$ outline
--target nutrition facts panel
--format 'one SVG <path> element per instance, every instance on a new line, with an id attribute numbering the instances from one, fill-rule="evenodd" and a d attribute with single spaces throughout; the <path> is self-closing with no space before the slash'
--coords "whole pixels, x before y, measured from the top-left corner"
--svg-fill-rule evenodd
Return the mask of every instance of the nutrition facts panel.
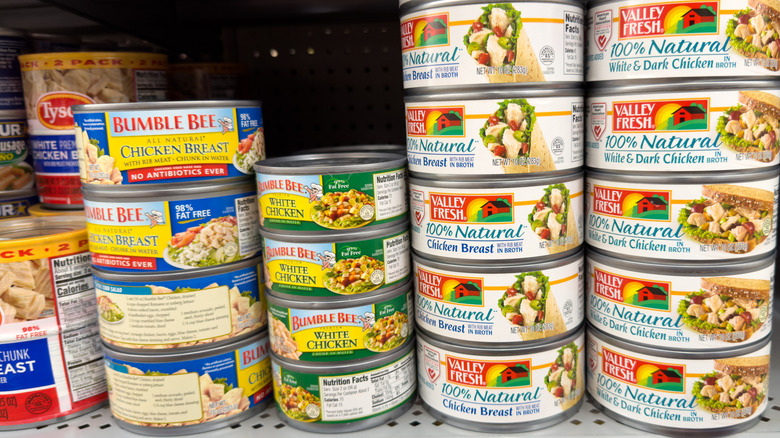
<path id="1" fill-rule="evenodd" d="M 104 373 L 102 372 L 103 364 L 102 350 L 97 325 L 78 327 L 62 334 L 62 345 L 73 401 L 77 402 L 97 395 L 106 391 L 106 382 Z"/>
<path id="2" fill-rule="evenodd" d="M 96 311 L 96 306 L 94 294 L 94 284 L 90 264 L 90 255 L 85 253 L 50 259 L 53 287 L 56 294 L 58 318 L 62 326 L 68 326 L 94 318 Z"/>

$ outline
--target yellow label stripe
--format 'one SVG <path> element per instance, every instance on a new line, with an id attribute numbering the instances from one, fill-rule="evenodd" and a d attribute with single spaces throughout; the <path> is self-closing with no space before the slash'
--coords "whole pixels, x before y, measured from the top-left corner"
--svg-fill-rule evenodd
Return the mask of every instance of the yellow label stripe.
<path id="1" fill-rule="evenodd" d="M 547 363 L 534 366 L 531 367 L 532 370 L 537 370 L 551 367 L 554 362 L 550 362 L 552 363 Z"/>
<path id="2" fill-rule="evenodd" d="M 512 205 L 519 206 L 530 205 L 534 205 L 538 202 L 540 201 L 536 200 L 534 201 L 522 201 L 516 202 Z M 583 191 L 572 194 L 570 194 L 570 199 L 572 199 L 583 195 Z"/>
<path id="3" fill-rule="evenodd" d="M 694 200 L 672 200 L 671 203 L 674 204 L 680 204 L 684 205 L 689 203 L 693 201 Z"/>
<path id="4" fill-rule="evenodd" d="M 710 109 L 711 113 L 713 111 L 719 112 L 724 111 L 730 108 L 731 107 L 711 107 Z"/>
<path id="5" fill-rule="evenodd" d="M 550 281 L 549 284 L 554 285 L 561 284 L 566 282 L 577 278 L 579 274 L 573 274 L 573 275 L 558 280 Z M 485 286 L 482 290 L 498 291 L 502 291 L 506 290 L 509 286 Z"/>
<path id="6" fill-rule="evenodd" d="M 557 18 L 522 18 L 522 23 L 558 23 L 563 24 L 565 20 Z M 460 20 L 456 21 L 450 21 L 448 26 L 457 26 L 472 25 L 476 20 Z"/>
<path id="7" fill-rule="evenodd" d="M 671 291 L 671 295 L 678 296 L 685 296 L 689 294 L 689 292 L 685 291 Z"/>
<path id="8" fill-rule="evenodd" d="M 536 115 L 538 117 L 545 117 L 564 116 L 568 116 L 572 115 L 572 111 L 550 111 L 548 112 L 537 112 Z M 480 119 L 484 120 L 492 116 L 492 114 L 474 114 L 470 115 L 467 115 L 463 118 L 468 119 Z"/>

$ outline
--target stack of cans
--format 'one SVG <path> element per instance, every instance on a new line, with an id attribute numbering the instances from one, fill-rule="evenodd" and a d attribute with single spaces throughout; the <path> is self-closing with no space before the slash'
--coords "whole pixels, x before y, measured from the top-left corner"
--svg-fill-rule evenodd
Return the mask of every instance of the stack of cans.
<path id="1" fill-rule="evenodd" d="M 413 404 L 416 394 L 416 375 L 413 326 L 406 169 L 406 158 L 398 154 L 375 152 L 338 152 L 271 159 L 255 164 L 260 209 L 272 357 L 272 371 L 275 397 L 282 421 L 296 428 L 314 432 L 345 432 L 364 429 L 385 423 L 401 415 Z"/>
<path id="2" fill-rule="evenodd" d="M 588 41 L 588 128 L 586 132 L 587 165 L 588 271 L 589 370 L 588 392 L 607 414 L 632 426 L 658 433 L 681 434 L 687 431 L 733 433 L 757 423 L 767 406 L 769 358 L 776 239 L 780 133 L 780 87 L 778 80 L 778 34 L 780 14 L 774 3 L 761 0 L 677 1 L 658 3 L 633 0 L 590 2 Z"/>
<path id="3" fill-rule="evenodd" d="M 80 170 L 100 326 L 103 343 L 111 409 L 121 427 L 147 435 L 191 434 L 229 425 L 257 413 L 271 402 L 271 385 L 266 314 L 260 256 L 259 216 L 252 164 L 265 156 L 260 103 L 253 101 L 220 102 L 142 103 L 75 106 L 76 144 L 82 159 Z"/>
<path id="4" fill-rule="evenodd" d="M 584 7 L 576 1 L 491 3 L 475 1 L 410 1 L 401 5 L 402 54 L 406 109 L 412 233 L 418 337 L 418 375 L 423 406 L 438 420 L 466 429 L 502 432 L 539 429 L 562 421 L 577 412 L 584 396 L 583 267 L 583 146 L 584 100 L 582 87 L 584 24 Z"/>

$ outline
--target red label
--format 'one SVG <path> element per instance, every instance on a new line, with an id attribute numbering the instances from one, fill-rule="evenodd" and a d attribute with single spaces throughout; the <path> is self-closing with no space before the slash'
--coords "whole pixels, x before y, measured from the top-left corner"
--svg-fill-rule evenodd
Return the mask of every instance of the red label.
<path id="1" fill-rule="evenodd" d="M 621 276 L 594 268 L 594 275 L 593 292 L 597 295 L 612 301 L 630 305 L 658 310 L 669 310 L 671 282 L 648 280 Z"/>
<path id="2" fill-rule="evenodd" d="M 639 191 L 618 188 L 594 186 L 593 201 L 593 212 L 608 216 L 643 220 L 670 221 L 670 211 L 671 191 Z"/>
<path id="3" fill-rule="evenodd" d="M 681 365 L 650 362 L 624 355 L 602 347 L 602 372 L 616 379 L 630 384 L 644 387 L 655 390 L 667 392 L 685 393 L 685 366 Z"/>
<path id="4" fill-rule="evenodd" d="M 467 195 L 430 193 L 430 212 L 431 220 L 441 222 L 464 223 L 514 223 L 513 208 L 513 194 Z"/>
<path id="5" fill-rule="evenodd" d="M 94 103 L 92 99 L 84 95 L 71 92 L 55 92 L 45 94 L 39 98 L 36 107 L 37 116 L 40 122 L 47 128 L 57 130 L 74 129 L 74 121 L 71 105 L 90 104 Z"/>
<path id="6" fill-rule="evenodd" d="M 650 4 L 619 8 L 618 34 L 620 39 L 639 37 L 646 37 L 664 35 L 718 34 L 718 21 L 719 2 L 715 1 L 705 2 L 672 2 L 660 4 Z"/>
<path id="7" fill-rule="evenodd" d="M 527 359 L 508 362 L 490 362 L 458 358 L 450 356 L 446 356 L 447 381 L 453 383 L 475 387 L 523 387 L 531 385 L 531 360 Z"/>
<path id="8" fill-rule="evenodd" d="M 83 199 L 81 191 L 81 183 L 79 175 L 48 175 L 36 174 L 35 178 L 41 202 L 49 204 L 72 205 L 78 205 L 83 204 Z"/>
<path id="9" fill-rule="evenodd" d="M 272 393 L 272 384 L 270 383 L 265 386 L 256 392 L 253 396 L 253 400 L 255 405 L 259 404 L 261 402 Z"/>
<path id="10" fill-rule="evenodd" d="M 693 99 L 691 100 L 669 100 L 649 101 L 615 102 L 613 105 L 612 132 L 666 132 L 705 131 L 709 129 L 709 99 Z"/>
<path id="11" fill-rule="evenodd" d="M 454 277 L 429 271 L 418 267 L 417 272 L 418 286 L 417 290 L 419 294 L 436 300 L 450 302 L 460 304 L 482 304 L 483 296 L 483 278 Z"/>
<path id="12" fill-rule="evenodd" d="M 407 108 L 407 134 L 414 137 L 433 136 L 464 137 L 464 121 L 465 107 L 437 107 L 435 108 L 423 107 L 421 108 Z"/>
<path id="13" fill-rule="evenodd" d="M 449 45 L 448 13 L 438 14 L 414 18 L 401 22 L 401 29 L 402 51 L 405 51 L 417 48 L 431 47 L 445 45 Z"/>
<path id="14" fill-rule="evenodd" d="M 113 255 L 96 253 L 92 252 L 92 263 L 97 266 L 101 266 L 113 268 L 123 268 L 143 270 L 148 270 L 152 271 L 157 270 L 156 259 L 148 257 L 136 257 Z"/>
<path id="15" fill-rule="evenodd" d="M 177 179 L 197 177 L 219 177 L 228 175 L 228 169 L 226 164 L 207 164 L 203 165 L 183 165 L 167 166 L 139 169 L 127 170 L 128 183 L 134 183 L 148 181 L 156 181 L 172 179 Z"/>

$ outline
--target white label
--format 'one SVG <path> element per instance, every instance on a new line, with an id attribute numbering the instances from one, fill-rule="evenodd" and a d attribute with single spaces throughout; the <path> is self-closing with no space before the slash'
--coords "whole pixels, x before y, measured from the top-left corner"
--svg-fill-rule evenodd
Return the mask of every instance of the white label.
<path id="1" fill-rule="evenodd" d="M 261 241 L 259 233 L 259 228 L 260 218 L 257 198 L 255 195 L 242 198 L 236 198 L 235 204 L 239 236 L 238 236 L 240 251 L 240 255 L 245 256 L 253 254 L 260 250 L 261 246 Z M 226 254 L 229 248 L 225 248 Z M 232 254 L 227 255 L 232 257 Z"/>
<path id="2" fill-rule="evenodd" d="M 407 232 L 401 235 L 390 239 L 383 240 L 385 268 L 385 282 L 389 284 L 402 279 L 408 276 L 410 271 L 410 237 Z"/>
<path id="3" fill-rule="evenodd" d="M 53 287 L 57 297 L 57 314 L 61 326 L 70 327 L 81 322 L 94 321 L 95 314 L 94 285 L 91 269 L 89 253 L 74 255 L 50 259 L 49 262 L 51 271 Z"/>
<path id="4" fill-rule="evenodd" d="M 102 348 L 97 325 L 86 326 L 62 333 L 61 337 L 63 356 L 66 367 L 72 400 L 76 402 L 104 393 L 106 389 L 106 381 L 103 366 Z"/>
<path id="5" fill-rule="evenodd" d="M 399 216 L 403 214 L 407 209 L 406 188 L 406 173 L 404 168 L 400 170 L 386 173 L 374 174 L 374 190 L 376 210 L 376 220 L 382 220 Z"/>
<path id="6" fill-rule="evenodd" d="M 137 375 L 118 372 L 106 367 L 112 388 L 111 399 L 111 409 L 113 414 L 122 419 L 146 423 L 176 423 L 192 421 L 199 421 L 204 415 L 201 405 L 201 395 L 199 389 L 199 377 L 197 372 L 176 375 L 156 376 Z"/>

